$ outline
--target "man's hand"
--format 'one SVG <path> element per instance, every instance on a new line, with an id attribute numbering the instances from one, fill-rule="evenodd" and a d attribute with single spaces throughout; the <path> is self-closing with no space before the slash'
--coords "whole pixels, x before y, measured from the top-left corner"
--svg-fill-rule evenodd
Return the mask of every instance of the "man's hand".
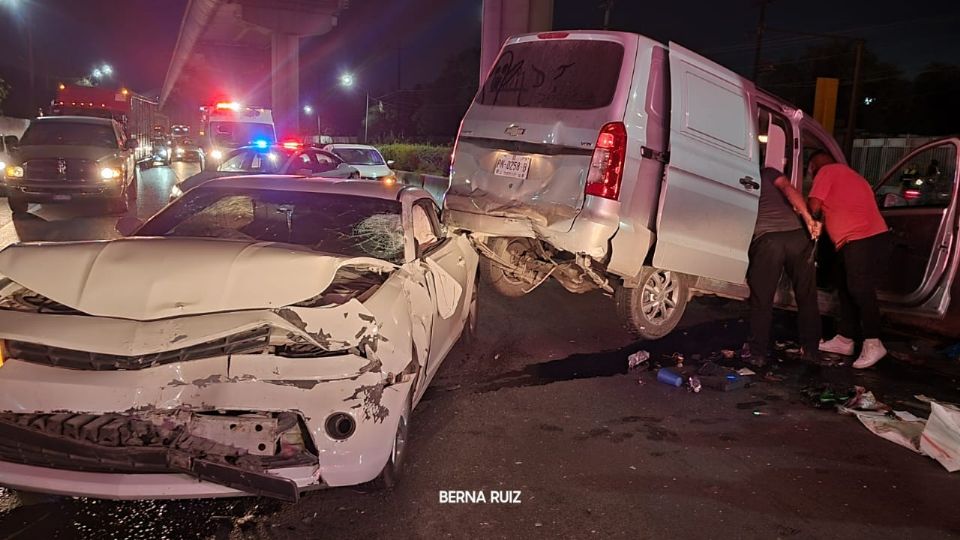
<path id="1" fill-rule="evenodd" d="M 805 220 L 806 222 L 806 226 L 811 237 L 811 239 L 816 240 L 821 235 L 822 231 L 822 222 L 809 218 Z"/>

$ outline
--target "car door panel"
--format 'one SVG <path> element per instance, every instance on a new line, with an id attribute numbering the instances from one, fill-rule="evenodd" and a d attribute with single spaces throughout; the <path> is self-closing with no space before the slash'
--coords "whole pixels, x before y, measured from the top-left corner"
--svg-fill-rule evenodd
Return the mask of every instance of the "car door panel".
<path id="1" fill-rule="evenodd" d="M 754 124 L 755 112 L 749 82 L 677 45 L 670 43 L 671 102 L 670 157 L 660 195 L 657 228 L 657 241 L 652 264 L 657 267 L 735 283 L 743 283 L 748 265 L 748 250 L 755 224 L 759 197 L 759 155 Z"/>

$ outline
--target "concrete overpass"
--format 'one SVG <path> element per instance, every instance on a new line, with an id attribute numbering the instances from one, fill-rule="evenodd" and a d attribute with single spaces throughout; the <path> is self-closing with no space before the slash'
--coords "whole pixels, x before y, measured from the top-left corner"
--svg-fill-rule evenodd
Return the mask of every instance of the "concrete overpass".
<path id="1" fill-rule="evenodd" d="M 298 130 L 299 108 L 299 41 L 301 37 L 323 35 L 334 28 L 342 11 L 348 8 L 350 0 L 190 0 L 183 17 L 178 38 L 160 96 L 161 106 L 166 107 L 179 96 L 183 102 L 193 105 L 222 98 L 236 99 L 252 105 L 270 105 L 280 133 Z M 549 30 L 552 24 L 553 0 L 483 0 L 481 78 L 488 72 L 505 37 L 516 33 Z M 396 2 L 405 0 L 378 0 Z"/>

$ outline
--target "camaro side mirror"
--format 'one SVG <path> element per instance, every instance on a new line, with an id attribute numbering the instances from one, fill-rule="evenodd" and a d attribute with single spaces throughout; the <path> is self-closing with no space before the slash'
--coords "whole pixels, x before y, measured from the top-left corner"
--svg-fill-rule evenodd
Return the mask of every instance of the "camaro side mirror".
<path id="1" fill-rule="evenodd" d="M 144 221 L 132 216 L 123 216 L 117 222 L 115 228 L 122 236 L 126 237 L 131 236 L 143 225 Z"/>

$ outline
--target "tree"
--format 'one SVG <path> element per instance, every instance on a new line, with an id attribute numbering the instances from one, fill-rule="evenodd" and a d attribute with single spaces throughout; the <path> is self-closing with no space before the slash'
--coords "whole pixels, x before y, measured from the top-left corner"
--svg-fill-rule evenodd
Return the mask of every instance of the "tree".
<path id="1" fill-rule="evenodd" d="M 764 66 L 758 82 L 761 87 L 785 98 L 812 115 L 817 77 L 831 77 L 840 79 L 836 131 L 844 129 L 848 115 L 855 60 L 854 44 L 847 40 L 832 40 L 809 48 L 797 55 L 784 57 L 779 61 Z M 895 65 L 883 62 L 866 47 L 862 57 L 860 97 L 857 104 L 857 129 L 863 131 L 885 133 L 902 133 L 910 128 L 909 115 L 910 83 Z"/>
<path id="2" fill-rule="evenodd" d="M 2 115 L 2 105 L 5 100 L 9 95 L 10 89 L 10 85 L 6 83 L 4 79 L 0 78 L 0 115 Z"/>
<path id="3" fill-rule="evenodd" d="M 915 78 L 912 88 L 911 121 L 914 133 L 928 135 L 944 135 L 956 133 L 960 128 L 960 109 L 956 104 L 960 91 L 960 66 L 937 63 L 931 63 Z"/>
<path id="4" fill-rule="evenodd" d="M 471 49 L 460 52 L 448 59 L 435 80 L 421 90 L 421 103 L 414 116 L 419 134 L 429 136 L 454 136 L 459 128 L 459 124 L 476 93 L 479 85 L 480 53 L 478 49 Z"/>

